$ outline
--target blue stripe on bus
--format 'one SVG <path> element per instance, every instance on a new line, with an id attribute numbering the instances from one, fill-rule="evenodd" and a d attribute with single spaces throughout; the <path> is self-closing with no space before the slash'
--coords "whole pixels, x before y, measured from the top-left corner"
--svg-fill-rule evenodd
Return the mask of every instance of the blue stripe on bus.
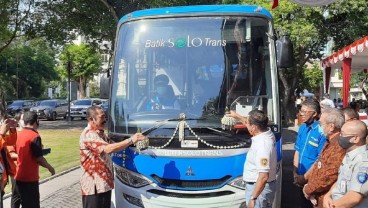
<path id="1" fill-rule="evenodd" d="M 268 16 L 266 17 L 271 18 L 270 12 L 263 8 L 258 6 L 250 5 L 199 5 L 197 6 L 184 6 L 174 7 L 158 8 L 143 10 L 136 11 L 123 16 L 120 20 L 119 24 L 127 20 L 132 19 L 143 17 L 166 16 L 174 15 L 197 14 L 204 13 L 208 14 L 210 13 L 217 14 L 221 14 L 228 13 L 233 15 L 237 13 L 243 13 Z"/>
<path id="2" fill-rule="evenodd" d="M 219 179 L 229 175 L 230 177 L 226 182 L 216 187 L 211 187 L 211 189 L 219 188 L 237 177 L 241 176 L 243 173 L 244 162 L 246 158 L 246 154 L 244 154 L 226 157 L 198 158 L 185 158 L 163 157 L 156 157 L 148 155 L 136 154 L 131 149 L 126 149 L 125 151 L 129 158 L 124 163 L 126 168 L 133 171 L 141 174 L 153 181 L 156 180 L 152 177 L 155 175 L 161 178 L 177 180 L 210 180 Z M 276 134 L 277 140 L 276 146 L 277 152 L 277 158 L 279 162 L 282 157 L 282 141 L 281 134 Z M 200 188 L 191 189 L 185 188 L 172 187 L 168 186 L 163 188 L 190 190 L 204 190 Z M 121 166 L 123 161 L 118 157 L 113 157 L 114 163 Z M 192 175 L 188 175 L 189 167 L 190 167 Z"/>

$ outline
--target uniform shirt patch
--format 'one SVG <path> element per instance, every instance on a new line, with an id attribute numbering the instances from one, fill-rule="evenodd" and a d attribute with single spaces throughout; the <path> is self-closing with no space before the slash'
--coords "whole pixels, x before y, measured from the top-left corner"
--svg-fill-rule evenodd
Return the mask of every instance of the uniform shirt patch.
<path id="1" fill-rule="evenodd" d="M 311 136 L 311 140 L 315 141 L 313 142 L 318 142 L 319 141 L 318 138 L 312 137 L 314 136 Z"/>
<path id="2" fill-rule="evenodd" d="M 268 164 L 268 159 L 264 158 L 262 158 L 261 161 L 261 165 L 263 166 L 267 166 Z"/>
<path id="3" fill-rule="evenodd" d="M 312 141 L 309 141 L 308 143 L 313 146 L 318 147 L 318 144 Z"/>
<path id="4" fill-rule="evenodd" d="M 365 172 L 358 172 L 357 177 L 358 182 L 362 184 L 363 184 L 367 181 L 368 177 L 368 174 Z"/>

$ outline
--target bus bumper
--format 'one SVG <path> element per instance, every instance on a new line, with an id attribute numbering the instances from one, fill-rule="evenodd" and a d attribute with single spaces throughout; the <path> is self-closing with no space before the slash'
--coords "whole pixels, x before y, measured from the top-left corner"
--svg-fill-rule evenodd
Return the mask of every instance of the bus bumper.
<path id="1" fill-rule="evenodd" d="M 141 207 L 148 208 L 182 208 L 195 207 L 202 208 L 217 207 L 238 208 L 243 206 L 245 207 L 244 199 L 245 191 L 228 185 L 226 185 L 220 189 L 201 191 L 190 191 L 170 190 L 164 189 L 154 184 L 139 188 L 134 188 L 126 185 L 120 182 L 119 179 L 115 178 L 115 188 L 112 194 L 112 208 L 117 208 L 121 207 L 128 208 L 137 208 Z M 159 195 L 154 193 L 161 193 Z"/>

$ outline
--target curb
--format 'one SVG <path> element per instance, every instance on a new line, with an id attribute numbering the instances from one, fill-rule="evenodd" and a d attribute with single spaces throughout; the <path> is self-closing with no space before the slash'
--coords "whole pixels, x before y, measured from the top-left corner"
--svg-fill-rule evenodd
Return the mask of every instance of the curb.
<path id="1" fill-rule="evenodd" d="M 72 171 L 76 170 L 80 168 L 80 166 L 77 166 L 73 167 L 67 170 L 61 172 L 49 177 L 44 179 L 39 182 L 39 185 L 49 181 L 55 178 L 59 177 L 68 173 Z M 10 193 L 8 193 L 3 196 L 3 200 L 7 199 L 7 198 L 11 197 L 11 193 L 12 195 L 11 191 Z"/>

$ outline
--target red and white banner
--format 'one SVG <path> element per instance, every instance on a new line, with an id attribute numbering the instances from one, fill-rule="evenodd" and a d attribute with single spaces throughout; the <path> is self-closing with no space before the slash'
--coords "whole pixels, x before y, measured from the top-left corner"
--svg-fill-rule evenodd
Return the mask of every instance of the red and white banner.
<path id="1" fill-rule="evenodd" d="M 322 67 L 325 68 L 337 63 L 337 62 L 342 61 L 347 58 L 351 58 L 352 56 L 367 50 L 368 46 L 368 36 L 365 36 L 357 41 L 345 47 L 337 52 L 326 58 L 322 60 Z"/>

